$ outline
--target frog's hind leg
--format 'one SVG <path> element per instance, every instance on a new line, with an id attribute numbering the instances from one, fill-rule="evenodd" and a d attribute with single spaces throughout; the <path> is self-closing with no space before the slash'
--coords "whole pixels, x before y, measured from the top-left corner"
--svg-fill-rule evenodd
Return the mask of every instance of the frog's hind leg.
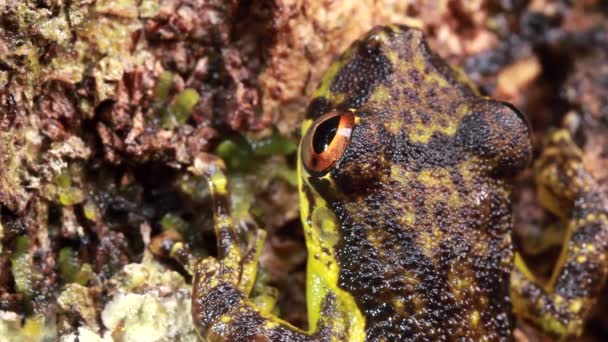
<path id="1" fill-rule="evenodd" d="M 542 285 L 537 282 L 519 255 L 516 256 L 515 267 L 511 277 L 511 292 L 515 313 L 528 319 L 550 334 L 562 338 L 573 337 L 581 334 L 585 321 L 605 282 L 608 271 L 608 201 L 590 174 L 585 169 L 582 162 L 582 153 L 565 130 L 560 130 L 553 133 L 546 141 L 542 155 L 535 164 L 535 172 L 537 180 L 539 197 L 544 207 L 565 221 L 567 229 L 566 236 L 561 253 L 550 280 L 547 284 Z"/>

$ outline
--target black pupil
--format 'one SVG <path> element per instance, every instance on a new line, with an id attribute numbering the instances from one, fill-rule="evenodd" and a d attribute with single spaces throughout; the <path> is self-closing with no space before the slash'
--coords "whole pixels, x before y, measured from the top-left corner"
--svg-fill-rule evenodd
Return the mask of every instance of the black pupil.
<path id="1" fill-rule="evenodd" d="M 340 120 L 340 116 L 335 116 L 326 120 L 319 125 L 317 127 L 314 133 L 312 143 L 315 153 L 321 153 L 325 151 L 334 138 L 336 134 L 339 124 Z"/>

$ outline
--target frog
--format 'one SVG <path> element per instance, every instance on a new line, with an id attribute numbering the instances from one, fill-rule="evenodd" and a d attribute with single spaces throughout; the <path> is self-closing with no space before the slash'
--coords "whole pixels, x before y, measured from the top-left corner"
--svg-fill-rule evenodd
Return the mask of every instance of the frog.
<path id="1" fill-rule="evenodd" d="M 512 341 L 517 319 L 524 319 L 550 335 L 560 338 L 578 337 L 605 282 L 608 268 L 608 201 L 591 174 L 585 169 L 581 152 L 568 131 L 561 129 L 549 134 L 533 167 L 542 206 L 562 219 L 567 230 L 561 253 L 550 280 L 538 279 L 515 248 L 513 240 L 512 193 L 517 175 L 529 167 L 533 156 L 532 133 L 528 118 L 513 105 L 484 96 L 461 70 L 452 67 L 430 48 L 421 29 L 398 25 L 377 26 L 353 43 L 328 69 L 311 97 L 302 126 L 297 165 L 300 212 L 307 250 L 306 300 L 309 329 L 305 331 L 281 319 L 251 295 L 259 272 L 259 260 L 266 233 L 261 228 L 243 239 L 230 213 L 229 181 L 222 160 L 207 153 L 196 158 L 191 171 L 207 180 L 210 189 L 218 255 L 193 262 L 192 318 L 200 339 L 213 341 Z M 165 246 L 177 256 L 183 243 Z"/>

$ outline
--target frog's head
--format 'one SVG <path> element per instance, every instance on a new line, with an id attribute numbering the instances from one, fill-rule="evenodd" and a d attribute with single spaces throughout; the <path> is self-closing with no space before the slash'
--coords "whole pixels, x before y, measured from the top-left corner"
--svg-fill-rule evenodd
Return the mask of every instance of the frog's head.
<path id="1" fill-rule="evenodd" d="M 399 331 L 413 315 L 424 316 L 424 305 L 443 305 L 450 301 L 436 298 L 437 294 L 449 290 L 438 279 L 475 282 L 474 269 L 497 270 L 491 281 L 479 282 L 471 288 L 485 287 L 483 293 L 496 293 L 494 286 L 509 277 L 510 224 L 509 191 L 505 179 L 525 167 L 531 155 L 530 132 L 524 116 L 511 106 L 479 96 L 463 75 L 452 69 L 428 48 L 420 30 L 392 26 L 375 29 L 345 52 L 328 70 L 309 106 L 303 128 L 299 162 L 302 219 L 309 253 L 309 295 L 312 322 L 316 322 L 321 298 L 329 288 L 346 304 L 354 300 L 365 317 L 368 336 L 393 336 L 395 341 L 405 336 Z M 414 295 L 419 303 L 410 308 L 398 299 Z M 451 295 L 457 299 L 465 293 L 454 290 Z M 400 280 L 409 277 L 419 287 Z M 391 332 L 386 327 L 386 321 L 391 321 Z M 348 307 L 345 312 L 358 312 Z"/>
<path id="2" fill-rule="evenodd" d="M 531 155 L 530 131 L 525 117 L 511 105 L 479 96 L 464 75 L 451 68 L 427 46 L 421 31 L 405 27 L 389 26 L 376 28 L 361 40 L 356 42 L 331 66 L 314 95 L 307 112 L 307 118 L 303 125 L 303 137 L 300 151 L 302 180 L 328 200 L 340 198 L 360 198 L 379 189 L 388 187 L 397 191 L 411 187 L 414 176 L 427 172 L 431 178 L 443 173 L 472 173 L 467 178 L 478 176 L 497 179 L 512 176 L 527 165 Z"/>

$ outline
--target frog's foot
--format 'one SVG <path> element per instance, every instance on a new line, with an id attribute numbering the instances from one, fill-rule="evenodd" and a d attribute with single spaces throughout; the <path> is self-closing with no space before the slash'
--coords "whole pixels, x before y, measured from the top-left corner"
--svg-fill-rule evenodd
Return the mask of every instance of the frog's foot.
<path id="1" fill-rule="evenodd" d="M 220 320 L 222 316 L 228 314 L 236 307 L 240 306 L 243 301 L 247 298 L 247 294 L 242 291 L 239 286 L 240 270 L 236 269 L 232 265 L 222 262 L 215 258 L 211 257 L 203 260 L 196 266 L 192 294 L 193 302 L 192 311 L 195 322 L 199 331 L 203 337 L 209 337 L 207 335 L 213 326 L 219 323 L 226 323 L 226 319 Z"/>
<path id="2" fill-rule="evenodd" d="M 193 288 L 192 314 L 197 331 L 203 340 L 218 341 L 273 341 L 277 340 L 294 341 L 312 341 L 313 337 L 270 314 L 263 308 L 259 308 L 249 296 L 254 282 L 259 253 L 254 251 L 245 256 L 240 264 L 235 264 L 226 259 L 207 258 L 198 263 L 196 267 Z"/>
<path id="3" fill-rule="evenodd" d="M 196 329 L 203 340 L 216 341 L 273 341 L 277 340 L 294 341 L 310 341 L 313 337 L 272 315 L 267 313 L 267 308 L 258 308 L 250 296 L 256 280 L 258 263 L 265 237 L 265 232 L 259 229 L 251 239 L 243 239 L 233 223 L 230 213 L 228 182 L 224 170 L 223 162 L 215 156 L 203 154 L 195 159 L 194 166 L 189 170 L 194 174 L 204 177 L 208 183 L 212 199 L 212 208 L 214 219 L 214 227 L 218 248 L 218 258 L 205 258 L 195 266 L 194 273 L 192 300 L 192 315 Z"/>
<path id="4" fill-rule="evenodd" d="M 593 178 L 583 166 L 582 153 L 571 139 L 568 131 L 560 130 L 552 134 L 545 142 L 543 153 L 535 164 L 535 170 L 541 203 L 549 210 L 561 218 L 566 229 L 566 235 L 561 253 L 551 278 L 547 284 L 540 285 L 526 266 L 520 256 L 516 256 L 515 268 L 511 278 L 511 292 L 515 311 L 520 315 L 532 321 L 549 333 L 564 338 L 579 335 L 582 331 L 584 323 L 605 282 L 608 271 L 608 201 L 605 194 L 601 191 Z"/>

